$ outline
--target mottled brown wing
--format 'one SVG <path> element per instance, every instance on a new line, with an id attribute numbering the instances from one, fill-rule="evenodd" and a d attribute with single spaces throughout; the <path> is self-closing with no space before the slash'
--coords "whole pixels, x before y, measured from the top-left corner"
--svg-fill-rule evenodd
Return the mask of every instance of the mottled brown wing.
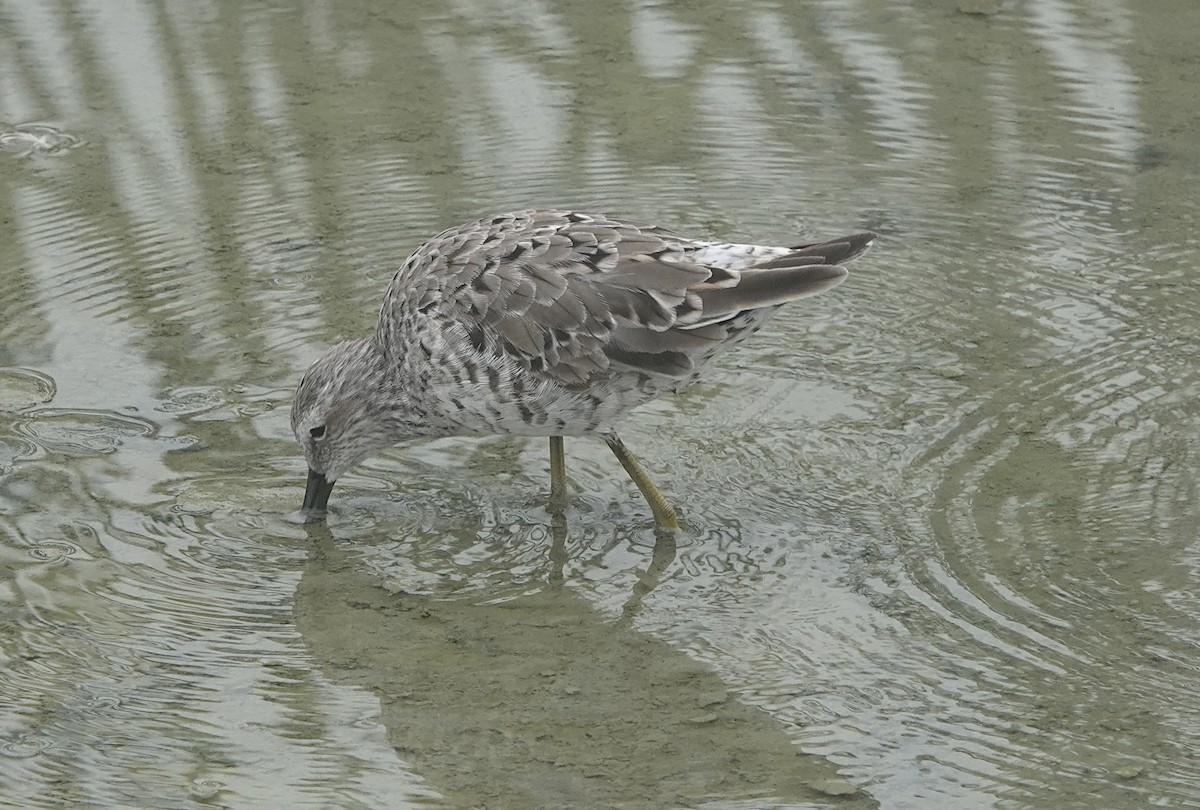
<path id="1" fill-rule="evenodd" d="M 730 328 L 744 310 L 770 306 L 835 285 L 845 272 L 828 264 L 846 259 L 866 246 L 843 242 L 809 245 L 741 272 L 698 263 L 692 258 L 701 244 L 656 228 L 615 221 L 600 215 L 549 211 L 529 211 L 499 216 L 451 229 L 422 245 L 399 272 L 389 289 L 385 313 L 409 306 L 427 317 L 450 319 L 464 328 L 475 348 L 486 354 L 502 352 L 563 385 L 582 388 L 615 365 L 680 378 L 694 370 L 693 358 L 708 357 L 730 336 Z M 761 284 L 751 277 L 761 272 Z"/>
<path id="2" fill-rule="evenodd" d="M 676 322 L 663 333 L 617 327 L 606 351 L 612 359 L 625 365 L 688 381 L 701 366 L 726 347 L 734 344 L 763 325 L 782 304 L 826 291 L 842 281 L 848 272 L 838 265 L 862 253 L 877 235 L 866 232 L 831 241 L 784 248 L 729 244 L 696 243 L 688 258 L 713 271 L 710 280 L 689 286 L 687 294 L 688 307 L 678 309 Z"/>
<path id="3" fill-rule="evenodd" d="M 568 386 L 583 386 L 610 367 L 609 349 L 615 333 L 628 329 L 665 333 L 688 308 L 688 287 L 711 279 L 713 271 L 686 261 L 687 241 L 659 229 L 618 222 L 597 215 L 537 211 L 503 215 L 449 230 L 421 246 L 393 281 L 388 306 L 411 306 L 431 317 L 451 318 L 465 328 L 476 348 L 483 352 L 504 351 L 532 369 Z"/>

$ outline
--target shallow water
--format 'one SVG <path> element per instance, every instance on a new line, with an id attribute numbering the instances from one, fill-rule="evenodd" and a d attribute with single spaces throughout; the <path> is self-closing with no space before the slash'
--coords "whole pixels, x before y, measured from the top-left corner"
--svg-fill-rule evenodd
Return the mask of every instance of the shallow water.
<path id="1" fill-rule="evenodd" d="M 0 3 L 0 790 L 0 805 L 16 807 L 1101 807 L 1200 807 L 1200 546 L 1197 542 L 1200 399 L 1200 155 L 1193 2 L 876 3 L 629 3 L 599 13 L 566 3 Z M 305 469 L 288 431 L 289 394 L 303 368 L 335 340 L 367 333 L 390 274 L 421 238 L 470 217 L 533 204 L 593 207 L 712 237 L 781 242 L 871 228 L 883 237 L 835 292 L 791 307 L 686 393 L 640 409 L 622 432 L 686 519 L 674 549 L 655 539 L 645 506 L 601 443 L 567 442 L 573 499 L 563 528 L 546 515 L 546 450 L 543 441 L 449 439 L 397 448 L 340 482 L 327 529 L 295 522 Z"/>

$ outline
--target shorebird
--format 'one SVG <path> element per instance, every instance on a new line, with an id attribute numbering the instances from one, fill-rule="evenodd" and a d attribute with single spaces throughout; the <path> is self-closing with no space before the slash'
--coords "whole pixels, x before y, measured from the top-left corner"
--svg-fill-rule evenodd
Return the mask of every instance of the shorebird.
<path id="1" fill-rule="evenodd" d="M 374 335 L 335 345 L 306 371 L 294 397 L 290 424 L 310 468 L 302 509 L 309 520 L 323 517 L 334 482 L 365 458 L 408 438 L 503 434 L 550 437 L 550 503 L 560 509 L 566 502 L 565 436 L 598 436 L 605 441 L 644 496 L 659 528 L 678 529 L 677 513 L 617 435 L 615 425 L 630 409 L 695 381 L 709 361 L 762 326 L 785 303 L 831 289 L 848 275 L 842 264 L 863 252 L 876 236 L 869 232 L 793 247 L 762 246 L 696 239 L 594 213 L 533 209 L 495 216 L 451 228 L 425 242 L 404 262 L 388 286 Z"/>

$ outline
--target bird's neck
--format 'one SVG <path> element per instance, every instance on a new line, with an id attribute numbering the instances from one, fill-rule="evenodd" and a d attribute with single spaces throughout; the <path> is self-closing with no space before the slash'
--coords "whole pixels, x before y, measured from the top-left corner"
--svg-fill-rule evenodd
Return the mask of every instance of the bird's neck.
<path id="1" fill-rule="evenodd" d="M 369 341 L 374 347 L 374 362 L 378 367 L 371 372 L 378 375 L 378 387 L 389 392 L 388 399 L 390 409 L 387 419 L 389 433 L 395 434 L 397 442 L 406 438 L 454 435 L 461 432 L 454 421 L 449 419 L 437 393 L 444 360 L 439 350 L 431 345 L 430 337 L 416 328 L 405 328 L 406 324 L 399 324 L 388 333 L 386 342 L 380 341 L 378 332 Z"/>

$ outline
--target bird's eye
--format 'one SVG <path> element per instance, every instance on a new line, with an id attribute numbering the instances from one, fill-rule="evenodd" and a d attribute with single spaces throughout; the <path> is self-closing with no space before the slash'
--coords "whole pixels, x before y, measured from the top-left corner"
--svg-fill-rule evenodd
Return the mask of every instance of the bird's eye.
<path id="1" fill-rule="evenodd" d="M 326 434 L 326 425 L 320 425 L 310 430 L 310 436 L 315 440 L 320 440 L 324 438 Z"/>

